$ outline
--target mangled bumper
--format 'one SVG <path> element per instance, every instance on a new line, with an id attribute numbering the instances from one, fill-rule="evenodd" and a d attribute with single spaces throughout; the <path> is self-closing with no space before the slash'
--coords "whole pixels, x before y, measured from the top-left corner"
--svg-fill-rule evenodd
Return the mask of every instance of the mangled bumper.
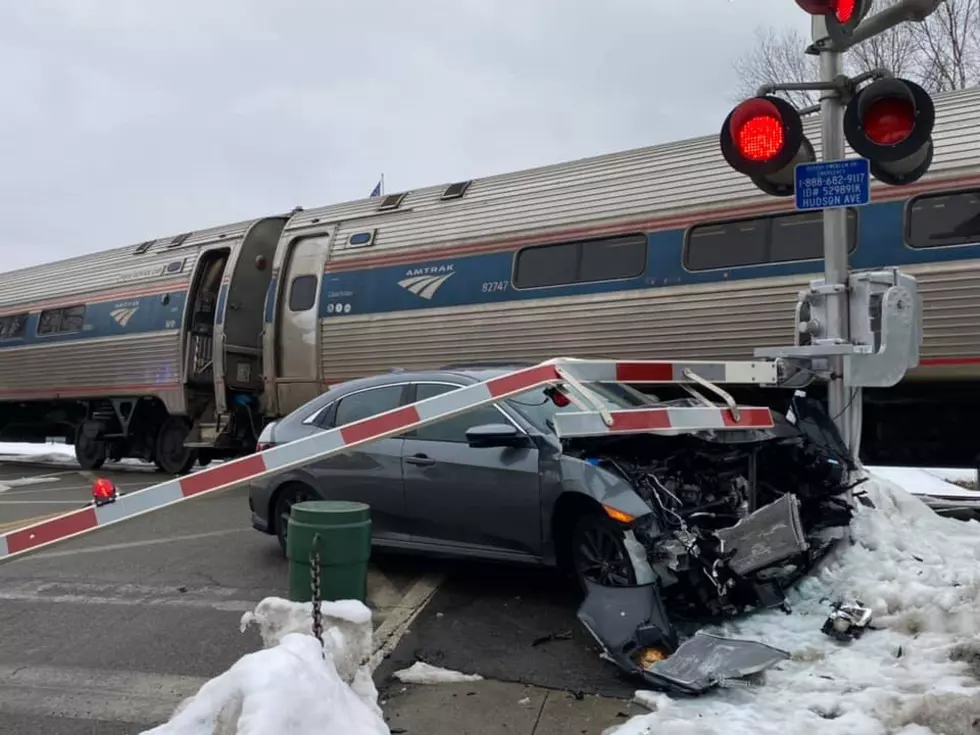
<path id="1" fill-rule="evenodd" d="M 587 581 L 587 597 L 578 612 L 579 619 L 602 647 L 605 655 L 623 671 L 641 677 L 653 688 L 680 694 L 698 695 L 716 687 L 747 680 L 790 656 L 786 652 L 759 642 L 727 638 L 699 632 L 678 646 L 677 634 L 667 618 L 657 583 L 630 587 L 604 587 Z M 659 660 L 644 664 L 645 653 L 651 649 L 660 653 Z"/>
<path id="2" fill-rule="evenodd" d="M 587 595 L 578 612 L 578 618 L 602 647 L 606 657 L 625 672 L 641 677 L 650 687 L 664 691 L 693 695 L 701 694 L 717 686 L 744 684 L 761 672 L 788 657 L 788 653 L 760 642 L 735 639 L 699 632 L 682 642 L 670 618 L 661 591 L 662 582 L 659 578 L 648 584 L 610 588 L 586 580 Z M 703 573 L 709 575 L 721 598 L 738 586 L 743 601 L 750 595 L 753 607 L 762 608 L 783 605 L 783 585 L 758 575 L 788 563 L 799 571 L 802 566 L 799 561 L 811 551 L 800 515 L 800 503 L 793 494 L 788 493 L 757 510 L 731 527 L 715 531 L 722 552 Z"/>

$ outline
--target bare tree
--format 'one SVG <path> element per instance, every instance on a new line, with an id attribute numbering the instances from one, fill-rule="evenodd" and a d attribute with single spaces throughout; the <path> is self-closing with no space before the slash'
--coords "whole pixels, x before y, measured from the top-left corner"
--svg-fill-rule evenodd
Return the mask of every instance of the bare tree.
<path id="1" fill-rule="evenodd" d="M 969 87 L 980 83 L 980 0 L 946 0 L 924 23 L 903 23 L 858 45 L 845 54 L 845 71 L 852 75 L 882 67 L 889 69 L 893 74 L 917 81 L 932 93 Z M 759 86 L 771 83 L 813 81 L 819 77 L 819 58 L 803 53 L 811 42 L 798 31 L 761 28 L 756 31 L 756 43 L 750 52 L 736 59 L 734 66 L 740 80 L 732 101 L 738 101 L 754 95 Z M 799 108 L 817 103 L 818 93 L 780 91 L 779 95 Z M 871 9 L 872 14 L 897 0 L 878 0 Z"/>

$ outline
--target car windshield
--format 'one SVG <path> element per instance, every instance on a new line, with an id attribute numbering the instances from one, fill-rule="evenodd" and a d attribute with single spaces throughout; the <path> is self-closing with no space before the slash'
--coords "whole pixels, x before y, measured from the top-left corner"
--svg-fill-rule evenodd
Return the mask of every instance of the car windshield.
<path id="1" fill-rule="evenodd" d="M 583 410 L 572 403 L 563 407 L 557 406 L 547 395 L 544 388 L 538 388 L 507 399 L 507 403 L 511 405 L 539 430 L 554 433 L 553 416 L 559 412 L 574 412 Z M 592 383 L 587 386 L 589 391 L 600 398 L 605 406 L 612 410 L 618 410 L 642 407 L 656 402 L 655 398 L 646 395 L 624 385 L 612 383 Z M 566 393 L 573 396 L 584 405 L 590 405 L 590 401 L 566 384 L 562 387 Z"/>

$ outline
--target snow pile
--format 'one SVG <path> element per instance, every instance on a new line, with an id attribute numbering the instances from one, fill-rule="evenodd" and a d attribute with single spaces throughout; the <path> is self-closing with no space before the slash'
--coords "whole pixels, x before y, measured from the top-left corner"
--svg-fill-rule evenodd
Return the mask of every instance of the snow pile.
<path id="1" fill-rule="evenodd" d="M 862 508 L 853 522 L 853 543 L 842 542 L 841 548 L 791 594 L 792 614 L 775 611 L 757 614 L 714 629 L 723 634 L 760 640 L 792 652 L 792 659 L 768 671 L 765 684 L 757 689 L 720 690 L 696 699 L 673 699 L 663 694 L 638 693 L 638 700 L 653 711 L 606 731 L 608 735 L 645 735 L 664 732 L 679 735 L 789 735 L 817 733 L 821 735 L 964 735 L 977 732 L 980 704 L 980 524 L 942 518 L 888 479 L 874 478 L 864 485 L 877 508 Z M 873 630 L 850 644 L 839 643 L 819 632 L 833 601 L 859 599 L 874 610 Z"/>
<path id="2" fill-rule="evenodd" d="M 4 461 L 27 462 L 51 464 L 73 465 L 77 464 L 73 445 L 63 443 L 0 442 L 0 460 Z M 138 459 L 127 458 L 111 464 L 119 464 L 147 466 L 147 464 Z"/>
<path id="3" fill-rule="evenodd" d="M 972 482 L 976 476 L 975 471 L 938 468 L 916 468 L 880 466 L 866 468 L 873 476 L 898 485 L 911 494 L 918 496 L 929 496 L 947 498 L 955 498 L 980 499 L 980 493 L 955 484 L 954 482 Z"/>
<path id="4" fill-rule="evenodd" d="M 257 624 L 265 649 L 243 657 L 226 672 L 203 685 L 197 694 L 182 703 L 168 723 L 147 731 L 142 735 L 308 735 L 315 732 L 325 735 L 390 735 L 384 722 L 368 662 L 372 646 L 371 611 L 358 601 L 323 602 L 323 647 L 312 635 L 312 605 L 271 597 L 264 600 L 242 618 L 241 629 Z"/>
<path id="5" fill-rule="evenodd" d="M 394 673 L 395 677 L 404 683 L 419 684 L 440 684 L 459 683 L 481 681 L 484 677 L 474 674 L 467 674 L 438 667 L 419 661 L 410 667 Z"/>
<path id="6" fill-rule="evenodd" d="M 8 461 L 27 461 L 62 464 L 75 463 L 74 447 L 68 444 L 50 443 L 6 442 L 0 442 L 0 459 Z"/>

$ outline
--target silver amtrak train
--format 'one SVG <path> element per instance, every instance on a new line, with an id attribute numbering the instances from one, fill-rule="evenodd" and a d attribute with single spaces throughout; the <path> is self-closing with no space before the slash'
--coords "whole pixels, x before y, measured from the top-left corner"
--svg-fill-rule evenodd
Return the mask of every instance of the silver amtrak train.
<path id="1" fill-rule="evenodd" d="M 0 274 L 0 440 L 69 439 L 85 469 L 122 457 L 139 457 L 170 473 L 187 472 L 194 463 L 251 452 L 264 422 L 288 413 L 335 382 L 396 368 L 429 369 L 448 363 L 535 361 L 559 355 L 627 359 L 752 357 L 753 348 L 793 343 L 795 294 L 822 271 L 822 215 L 793 211 L 792 202 L 766 196 L 726 165 L 714 135 L 518 172 L 284 214 L 170 237 Z M 922 362 L 897 388 L 866 392 L 863 452 L 871 461 L 972 463 L 978 452 L 972 422 L 980 391 L 980 89 L 938 95 L 934 163 L 925 178 L 906 187 L 873 186 L 872 204 L 849 211 L 851 266 L 857 270 L 895 264 L 918 277 L 925 307 Z M 816 141 L 819 118 L 805 123 L 807 137 Z"/>

